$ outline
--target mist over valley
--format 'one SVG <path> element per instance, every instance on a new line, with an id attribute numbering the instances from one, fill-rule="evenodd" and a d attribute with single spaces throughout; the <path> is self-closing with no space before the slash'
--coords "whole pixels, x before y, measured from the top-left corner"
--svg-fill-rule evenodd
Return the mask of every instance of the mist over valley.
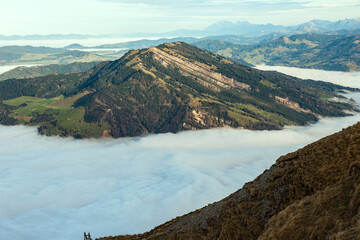
<path id="1" fill-rule="evenodd" d="M 176 134 L 169 133 L 132 138 L 93 140 L 75 140 L 66 138 L 39 136 L 33 127 L 16 126 L 10 127 L 0 126 L 0 192 L 2 192 L 0 222 L 0 235 L 6 239 L 64 239 L 75 240 L 81 238 L 84 231 L 90 231 L 95 238 L 107 235 L 129 234 L 147 231 L 161 223 L 221 199 L 237 189 L 264 171 L 280 156 L 342 129 L 359 121 L 360 114 L 349 117 L 337 118 L 324 118 L 315 124 L 302 127 L 287 127 L 280 131 L 255 131 L 226 128 L 196 131 L 187 131 Z M 342 81 L 352 80 L 350 86 L 358 86 L 360 73 L 342 73 Z M 296 76 L 307 76 L 307 72 L 320 76 L 328 72 L 304 69 L 291 69 Z M 324 80 L 337 79 L 338 75 L 329 72 Z M 360 103 L 360 98 L 358 92 L 348 96 Z M 284 71 L 279 66 L 278 71 Z"/>

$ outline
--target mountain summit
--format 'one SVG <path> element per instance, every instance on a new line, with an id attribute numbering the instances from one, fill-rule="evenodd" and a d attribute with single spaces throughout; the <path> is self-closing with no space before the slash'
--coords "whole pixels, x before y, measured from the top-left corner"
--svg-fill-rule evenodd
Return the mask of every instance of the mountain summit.
<path id="1" fill-rule="evenodd" d="M 61 134 L 67 136 L 89 137 L 110 136 L 114 137 L 137 136 L 149 133 L 177 132 L 182 130 L 203 129 L 228 126 L 252 129 L 279 129 L 285 125 L 303 125 L 317 120 L 319 116 L 345 116 L 344 110 L 355 110 L 351 103 L 332 102 L 330 98 L 339 97 L 334 90 L 352 89 L 322 82 L 306 81 L 275 72 L 263 72 L 235 62 L 182 42 L 164 44 L 146 49 L 130 51 L 117 61 L 101 63 L 89 71 L 81 74 L 53 75 L 39 78 L 18 80 L 7 80 L 0 83 L 0 95 L 3 101 L 0 107 L 0 119 L 7 123 L 23 123 L 41 126 L 40 131 L 46 134 Z M 37 97 L 31 99 L 26 97 Z"/>

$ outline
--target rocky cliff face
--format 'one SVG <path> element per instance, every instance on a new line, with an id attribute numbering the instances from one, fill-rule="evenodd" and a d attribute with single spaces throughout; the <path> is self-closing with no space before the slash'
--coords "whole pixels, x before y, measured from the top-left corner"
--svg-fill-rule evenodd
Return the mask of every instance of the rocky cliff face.
<path id="1" fill-rule="evenodd" d="M 299 150 L 279 158 L 273 166 L 250 183 L 245 184 L 243 188 L 220 201 L 188 214 L 170 221 L 144 234 L 101 238 L 102 240 L 115 239 L 217 239 L 325 239 L 359 239 L 360 230 L 360 124 L 359 123 L 340 132 L 322 139 Z"/>

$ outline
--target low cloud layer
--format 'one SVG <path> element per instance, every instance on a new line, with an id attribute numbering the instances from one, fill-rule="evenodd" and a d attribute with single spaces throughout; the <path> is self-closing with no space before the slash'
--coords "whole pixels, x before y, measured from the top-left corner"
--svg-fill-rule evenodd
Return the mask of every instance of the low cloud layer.
<path id="1" fill-rule="evenodd" d="M 35 239 L 40 240 L 56 239 L 80 240 L 84 231 L 91 232 L 94 237 L 110 235 L 137 233 L 149 230 L 157 225 L 173 218 L 221 199 L 231 193 L 242 187 L 244 183 L 252 180 L 273 164 L 278 157 L 355 123 L 360 119 L 360 115 L 343 118 L 326 118 L 313 125 L 302 127 L 288 127 L 281 131 L 256 131 L 227 129 L 218 129 L 154 135 L 144 137 L 112 140 L 78 140 L 39 136 L 35 129 L 22 126 L 8 127 L 0 126 L 0 238 L 16 240 Z M 360 93 L 351 96 L 360 102 Z"/>
<path id="2" fill-rule="evenodd" d="M 329 71 L 313 69 L 306 69 L 291 67 L 279 66 L 275 66 L 259 65 L 255 68 L 257 68 L 261 70 L 276 71 L 286 74 L 298 77 L 298 78 L 324 81 L 345 86 L 350 87 L 360 88 L 360 72 L 351 72 Z"/>

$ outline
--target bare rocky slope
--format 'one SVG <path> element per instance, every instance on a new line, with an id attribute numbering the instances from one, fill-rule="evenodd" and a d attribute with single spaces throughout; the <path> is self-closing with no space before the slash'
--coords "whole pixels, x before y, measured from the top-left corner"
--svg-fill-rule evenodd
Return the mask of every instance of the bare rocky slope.
<path id="1" fill-rule="evenodd" d="M 356 124 L 340 132 L 324 138 L 303 148 L 279 158 L 273 166 L 251 182 L 245 184 L 241 189 L 220 201 L 188 214 L 174 219 L 144 234 L 100 238 L 103 240 L 117 239 L 115 240 L 186 239 L 241 239 L 245 240 L 258 239 L 345 239 L 360 239 L 360 123 Z"/>

